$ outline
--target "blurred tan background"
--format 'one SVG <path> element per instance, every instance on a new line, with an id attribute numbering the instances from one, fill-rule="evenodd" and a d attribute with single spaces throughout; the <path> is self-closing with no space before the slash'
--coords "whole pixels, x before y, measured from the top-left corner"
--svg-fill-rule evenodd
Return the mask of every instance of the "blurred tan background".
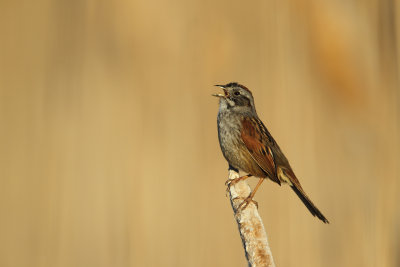
<path id="1" fill-rule="evenodd" d="M 224 184 L 227 177 L 227 165 L 219 149 L 216 126 L 217 100 L 209 95 L 219 90 L 213 84 L 237 81 L 252 89 L 259 114 L 286 154 L 307 192 L 332 223 L 327 226 L 312 217 L 294 193 L 287 187 L 266 182 L 256 195 L 277 266 L 400 266 L 399 162 L 400 108 L 400 3 L 394 0 L 340 1 L 296 0 L 224 1 L 65 1 L 4 1 L 0 1 L 0 150 L 0 267 L 195 266 L 246 266 L 245 257 Z"/>

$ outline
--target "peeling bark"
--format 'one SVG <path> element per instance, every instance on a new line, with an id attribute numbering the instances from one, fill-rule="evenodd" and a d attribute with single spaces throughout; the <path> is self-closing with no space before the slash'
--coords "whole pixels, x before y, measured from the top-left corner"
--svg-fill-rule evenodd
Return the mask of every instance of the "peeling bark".
<path id="1" fill-rule="evenodd" d="M 248 197 L 251 191 L 249 185 L 244 181 L 240 181 L 230 187 L 229 192 L 230 199 L 234 214 L 239 230 L 249 267 L 275 267 L 271 251 L 269 246 L 265 229 L 255 203 L 250 202 L 246 208 L 242 209 L 238 209 L 239 206 L 246 197 Z M 239 177 L 239 173 L 231 169 L 229 171 L 229 179 L 234 179 Z"/>

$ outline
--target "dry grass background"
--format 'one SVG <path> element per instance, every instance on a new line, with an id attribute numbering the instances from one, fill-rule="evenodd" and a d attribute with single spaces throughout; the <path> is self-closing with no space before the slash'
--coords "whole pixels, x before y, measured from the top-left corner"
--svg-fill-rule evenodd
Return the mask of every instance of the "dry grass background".
<path id="1" fill-rule="evenodd" d="M 0 150 L 0 267 L 169 266 L 245 266 L 246 262 L 229 201 L 224 195 L 227 166 L 219 150 L 216 128 L 217 100 L 209 96 L 217 90 L 212 84 L 238 81 L 253 89 L 258 112 L 282 147 L 306 190 L 317 205 L 331 221 L 331 225 L 325 225 L 313 218 L 289 188 L 266 182 L 256 195 L 277 266 L 400 266 L 399 150 L 400 118 L 399 72 L 400 52 L 400 4 L 394 0 L 338 1 L 296 0 L 246 1 L 69 1 L 63 0 L 13 1 L 1 0 L 0 5 Z"/>

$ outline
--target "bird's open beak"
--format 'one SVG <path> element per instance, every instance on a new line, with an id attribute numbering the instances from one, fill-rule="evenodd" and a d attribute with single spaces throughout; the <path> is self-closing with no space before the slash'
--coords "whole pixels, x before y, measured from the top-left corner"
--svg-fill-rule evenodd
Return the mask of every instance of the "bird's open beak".
<path id="1" fill-rule="evenodd" d="M 213 94 L 211 95 L 217 97 L 221 97 L 225 98 L 229 96 L 228 91 L 226 90 L 224 85 L 214 85 L 221 88 L 222 88 L 224 92 L 224 94 Z"/>

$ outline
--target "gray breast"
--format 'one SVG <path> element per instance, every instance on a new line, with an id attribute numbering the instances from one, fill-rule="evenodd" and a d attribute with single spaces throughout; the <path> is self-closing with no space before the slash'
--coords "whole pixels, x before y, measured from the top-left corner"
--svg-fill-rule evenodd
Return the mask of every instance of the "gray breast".
<path id="1" fill-rule="evenodd" d="M 241 139 L 240 117 L 235 115 L 228 111 L 219 111 L 218 118 L 218 135 L 221 149 L 224 156 L 230 165 L 234 167 L 245 171 L 242 165 L 243 159 L 244 158 L 242 154 L 248 152 L 242 149 L 244 145 Z"/>

